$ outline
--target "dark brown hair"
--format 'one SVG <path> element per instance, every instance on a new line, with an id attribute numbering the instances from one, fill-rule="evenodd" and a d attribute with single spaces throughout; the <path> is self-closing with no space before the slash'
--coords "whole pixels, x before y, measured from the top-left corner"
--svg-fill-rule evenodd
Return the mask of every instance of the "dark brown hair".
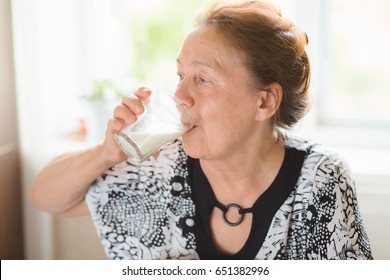
<path id="1" fill-rule="evenodd" d="M 309 103 L 308 90 L 310 78 L 310 65 L 306 49 L 308 39 L 305 33 L 300 30 L 289 20 L 282 17 L 280 11 L 270 3 L 262 0 L 261 1 L 220 1 L 214 2 L 201 14 L 196 18 L 195 25 L 209 24 L 214 26 L 226 35 L 232 44 L 246 55 L 246 67 L 254 78 L 257 85 L 261 87 L 274 83 L 279 83 L 283 90 L 282 101 L 278 111 L 274 117 L 274 126 L 286 128 L 291 127 L 303 117 L 307 111 Z"/>

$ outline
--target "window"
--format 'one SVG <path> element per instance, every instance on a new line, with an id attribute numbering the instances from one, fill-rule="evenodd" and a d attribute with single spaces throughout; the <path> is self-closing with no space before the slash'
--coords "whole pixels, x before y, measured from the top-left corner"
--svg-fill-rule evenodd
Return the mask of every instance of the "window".
<path id="1" fill-rule="evenodd" d="M 293 4 L 289 3 L 289 16 L 309 35 L 309 42 L 308 49 L 312 65 L 311 94 L 313 98 L 313 106 L 308 115 L 297 129 L 310 137 L 321 142 L 335 146 L 350 148 L 389 149 L 390 145 L 390 86 L 387 81 L 390 73 L 390 56 L 388 52 L 390 41 L 390 33 L 387 28 L 390 19 L 386 16 L 390 3 L 384 0 L 363 1 L 341 0 L 322 1 L 294 0 Z"/>
<path id="2" fill-rule="evenodd" d="M 100 26 L 100 30 L 106 29 L 106 36 L 112 41 L 110 49 L 107 54 L 111 55 L 111 62 L 112 72 L 107 75 L 116 80 L 126 79 L 136 83 L 145 81 L 167 85 L 176 84 L 177 80 L 176 75 L 176 58 L 183 39 L 191 27 L 193 17 L 196 10 L 209 1 L 203 0 L 189 1 L 167 0 L 147 0 L 139 1 L 117 0 L 113 0 L 106 3 L 108 9 L 99 11 L 109 19 L 107 23 L 111 26 L 108 30 L 105 26 Z"/>
<path id="3" fill-rule="evenodd" d="M 387 82 L 390 69 L 388 52 L 390 33 L 387 28 L 389 20 L 386 13 L 389 7 L 388 1 L 382 0 L 363 1 L 337 0 L 324 1 L 294 0 L 294 4 L 289 3 L 291 8 L 290 15 L 303 30 L 307 32 L 309 39 L 308 49 L 312 65 L 311 94 L 313 98 L 313 105 L 308 115 L 296 128 L 297 132 L 324 144 L 329 148 L 343 155 L 350 164 L 359 182 L 372 182 L 380 178 L 387 178 L 389 174 L 387 160 L 390 155 L 390 117 L 389 86 Z M 385 180 L 380 179 L 381 184 L 387 184 Z"/>
<path id="4" fill-rule="evenodd" d="M 381 126 L 390 125 L 390 85 L 389 81 L 390 73 L 390 33 L 388 28 L 390 24 L 390 18 L 387 13 L 390 9 L 390 2 L 386 0 L 333 0 L 324 6 L 329 12 L 323 11 L 329 15 L 329 23 L 325 31 L 329 32 L 325 45 L 328 49 L 324 56 L 325 64 L 330 64 L 326 67 L 329 76 L 328 85 L 323 85 L 327 88 L 327 92 L 323 98 L 325 105 L 320 119 L 326 123 L 343 123 L 347 125 L 362 125 Z"/>

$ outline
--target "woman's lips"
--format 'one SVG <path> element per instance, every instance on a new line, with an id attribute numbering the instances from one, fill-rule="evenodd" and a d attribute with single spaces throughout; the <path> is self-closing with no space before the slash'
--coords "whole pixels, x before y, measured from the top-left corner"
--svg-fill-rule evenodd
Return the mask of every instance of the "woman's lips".
<path id="1" fill-rule="evenodd" d="M 191 121 L 187 118 L 182 117 L 180 120 L 181 122 L 188 130 L 193 128 L 195 126 L 192 121 Z"/>
<path id="2" fill-rule="evenodd" d="M 185 124 L 183 125 L 187 128 L 186 133 L 191 131 L 195 129 L 197 127 L 195 125 L 191 124 Z"/>
<path id="3" fill-rule="evenodd" d="M 194 129 L 196 127 L 194 125 L 190 124 L 184 124 L 187 129 L 187 132 Z"/>

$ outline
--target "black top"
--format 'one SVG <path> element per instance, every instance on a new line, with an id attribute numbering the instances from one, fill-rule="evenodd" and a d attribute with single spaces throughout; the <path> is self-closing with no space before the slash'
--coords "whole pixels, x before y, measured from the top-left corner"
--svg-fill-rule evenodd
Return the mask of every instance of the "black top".
<path id="1" fill-rule="evenodd" d="M 195 228 L 196 250 L 201 259 L 254 259 L 259 251 L 269 229 L 272 220 L 276 212 L 283 204 L 295 187 L 302 167 L 306 152 L 291 148 L 286 148 L 285 155 L 282 165 L 275 179 L 267 190 L 258 198 L 250 209 L 243 212 L 253 212 L 252 227 L 248 239 L 242 248 L 235 255 L 226 255 L 217 250 L 212 240 L 209 223 L 210 215 L 214 207 L 224 208 L 219 201 L 218 202 L 206 177 L 202 170 L 198 159 L 188 158 L 188 167 L 189 173 L 188 182 L 192 189 L 193 200 L 195 204 Z"/>

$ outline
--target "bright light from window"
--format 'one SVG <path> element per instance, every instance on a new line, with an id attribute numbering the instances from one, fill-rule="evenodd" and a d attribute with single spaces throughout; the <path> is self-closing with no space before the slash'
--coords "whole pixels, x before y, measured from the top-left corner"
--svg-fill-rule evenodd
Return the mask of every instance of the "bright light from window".
<path id="1" fill-rule="evenodd" d="M 131 60 L 123 61 L 118 56 L 115 63 L 126 64 L 126 70 L 122 74 L 128 78 L 136 82 L 141 81 L 149 81 L 170 86 L 176 83 L 176 57 L 186 33 L 190 31 L 192 21 L 195 11 L 209 1 L 203 0 L 189 1 L 169 0 L 151 0 L 141 1 L 111 0 L 113 18 L 121 24 L 122 30 L 120 37 L 127 38 L 131 41 Z M 119 45 L 113 49 L 113 53 L 123 53 Z"/>
<path id="2" fill-rule="evenodd" d="M 333 0 L 330 15 L 330 69 L 330 81 L 329 90 L 324 99 L 328 101 L 327 114 L 326 118 L 338 120 L 351 120 L 355 122 L 361 120 L 384 121 L 390 121 L 390 85 L 389 81 L 390 75 L 390 33 L 389 29 L 390 23 L 390 18 L 388 14 L 390 10 L 390 2 L 386 0 L 374 0 L 370 1 L 362 0 Z"/>

